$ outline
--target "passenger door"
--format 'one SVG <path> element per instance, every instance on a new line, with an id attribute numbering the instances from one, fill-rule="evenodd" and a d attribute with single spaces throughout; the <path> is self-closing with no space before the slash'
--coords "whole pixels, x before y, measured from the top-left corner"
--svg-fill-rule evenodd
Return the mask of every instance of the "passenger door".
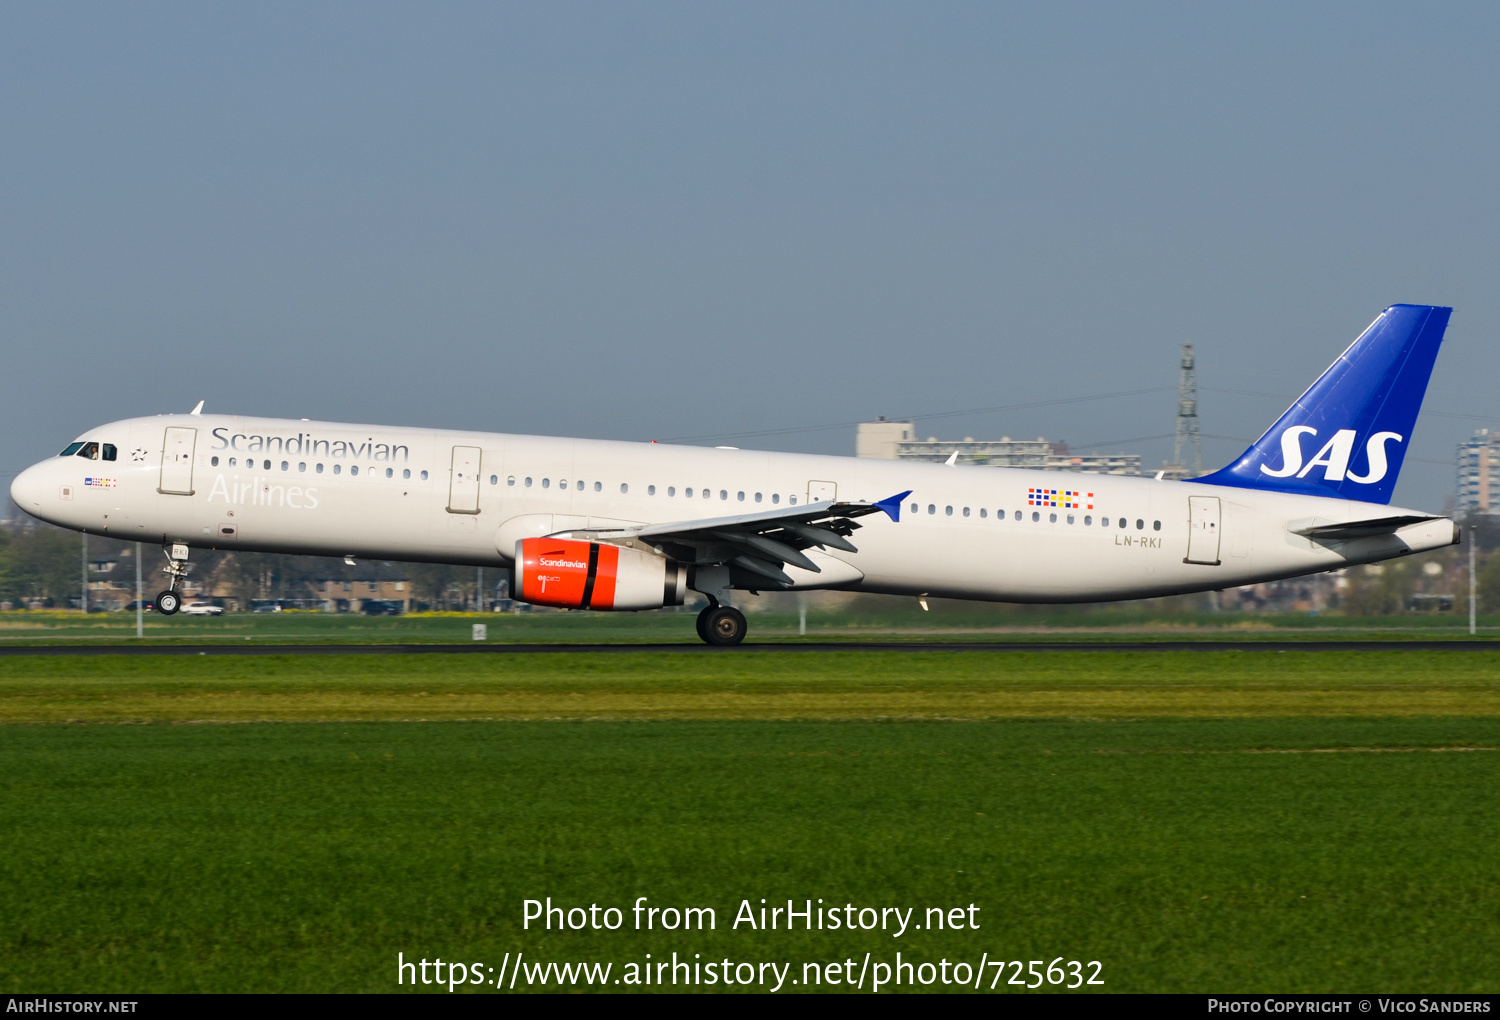
<path id="1" fill-rule="evenodd" d="M 454 446 L 453 450 L 450 479 L 450 497 L 447 509 L 450 513 L 471 515 L 480 513 L 478 505 L 480 488 L 481 450 L 475 447 Z"/>
<path id="2" fill-rule="evenodd" d="M 193 495 L 193 464 L 196 436 L 196 428 L 169 427 L 165 429 L 164 443 L 158 492 L 164 494 Z"/>
<path id="3" fill-rule="evenodd" d="M 1221 507 L 1219 498 L 1193 496 L 1189 498 L 1190 508 L 1190 530 L 1188 552 L 1183 562 L 1210 565 L 1219 565 Z"/>

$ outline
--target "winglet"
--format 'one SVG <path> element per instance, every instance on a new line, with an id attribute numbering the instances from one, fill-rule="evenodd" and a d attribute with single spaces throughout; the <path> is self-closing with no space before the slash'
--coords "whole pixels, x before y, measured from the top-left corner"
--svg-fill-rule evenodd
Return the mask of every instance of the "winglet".
<path id="1" fill-rule="evenodd" d="M 895 522 L 899 522 L 901 503 L 913 490 L 907 490 L 903 492 L 874 503 L 873 505 L 886 513 Z"/>
<path id="2" fill-rule="evenodd" d="M 201 414 L 205 401 L 201 399 L 190 413 L 190 415 L 197 416 L 201 415 Z"/>

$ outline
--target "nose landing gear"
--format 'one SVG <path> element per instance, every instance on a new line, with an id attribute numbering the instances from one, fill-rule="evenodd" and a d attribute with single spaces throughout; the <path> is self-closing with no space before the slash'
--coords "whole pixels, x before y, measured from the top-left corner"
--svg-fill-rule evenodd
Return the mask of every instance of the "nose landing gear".
<path id="1" fill-rule="evenodd" d="M 188 574 L 188 547 L 183 544 L 174 544 L 164 550 L 168 557 L 168 566 L 162 570 L 169 575 L 169 583 L 167 588 L 156 596 L 155 605 L 157 612 L 167 616 L 174 615 L 181 607 L 181 597 L 176 591 L 177 586 Z"/>

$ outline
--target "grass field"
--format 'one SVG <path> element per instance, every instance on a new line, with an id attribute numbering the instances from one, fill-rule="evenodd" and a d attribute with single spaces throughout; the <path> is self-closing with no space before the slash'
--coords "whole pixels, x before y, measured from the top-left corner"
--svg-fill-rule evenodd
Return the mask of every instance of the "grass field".
<path id="1" fill-rule="evenodd" d="M 819 641 L 892 637 L 910 640 L 1054 638 L 1064 635 L 1071 639 L 1222 637 L 1328 638 L 1341 637 L 1466 637 L 1468 621 L 1453 614 L 1414 614 L 1391 617 L 1347 617 L 1323 615 L 1162 612 L 1147 604 L 1100 607 L 996 606 L 933 600 L 931 612 L 921 612 L 912 601 L 883 598 L 864 600 L 842 608 L 813 605 L 807 613 L 807 639 Z M 473 623 L 486 623 L 490 642 L 696 642 L 691 610 L 638 613 L 576 613 L 541 611 L 516 614 L 441 613 L 379 618 L 315 612 L 234 613 L 215 618 L 144 615 L 144 640 L 149 643 L 222 643 L 248 640 L 281 643 L 446 643 L 470 641 Z M 136 641 L 134 613 L 82 614 L 75 612 L 27 612 L 0 613 L 0 645 Z M 802 626 L 795 612 L 756 612 L 755 599 L 747 599 L 751 641 L 796 639 Z M 1479 617 L 1480 636 L 1500 635 L 1500 616 Z"/>
<path id="2" fill-rule="evenodd" d="M 16 991 L 395 990 L 395 954 L 494 965 L 519 950 L 536 960 L 625 962 L 670 956 L 796 963 L 854 959 L 980 962 L 980 958 L 1101 960 L 1107 991 L 1495 991 L 1499 924 L 1500 659 L 1491 653 L 842 653 L 838 654 L 43 658 L 0 659 L 0 988 Z M 926 908 L 979 905 L 979 931 L 829 932 L 730 930 L 740 899 Z M 549 896 L 562 904 L 714 906 L 719 927 L 701 932 L 522 931 L 521 900 Z"/>
<path id="3" fill-rule="evenodd" d="M 399 721 L 553 719 L 732 719 L 1261 718 L 1321 716 L 1500 716 L 1500 656 L 1487 652 L 1386 653 L 1382 652 L 1100 652 L 841 652 L 764 652 L 753 655 L 629 653 L 358 656 L 21 657 L 0 659 L 0 723 L 103 722 Z"/>

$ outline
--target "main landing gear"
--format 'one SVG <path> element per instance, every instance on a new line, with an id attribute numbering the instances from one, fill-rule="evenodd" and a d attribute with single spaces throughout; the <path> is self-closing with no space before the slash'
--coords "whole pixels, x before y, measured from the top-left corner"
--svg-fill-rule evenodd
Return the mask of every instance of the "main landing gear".
<path id="1" fill-rule="evenodd" d="M 156 596 L 155 605 L 156 611 L 165 616 L 175 615 L 181 607 L 181 597 L 175 590 L 188 573 L 187 561 L 188 555 L 188 546 L 181 544 L 175 544 L 164 550 L 168 557 L 168 566 L 162 570 L 169 575 L 169 583 L 167 588 Z"/>
<path id="2" fill-rule="evenodd" d="M 747 621 L 740 611 L 729 606 L 711 605 L 698 614 L 696 625 L 699 637 L 707 644 L 719 646 L 733 646 L 743 641 L 747 631 Z"/>
<path id="3" fill-rule="evenodd" d="M 694 567 L 689 576 L 689 586 L 705 595 L 710 603 L 697 617 L 696 626 L 698 635 L 705 643 L 716 646 L 733 646 L 742 642 L 747 632 L 747 624 L 743 613 L 731 607 L 731 593 L 730 574 L 727 566 L 720 564 Z"/>

